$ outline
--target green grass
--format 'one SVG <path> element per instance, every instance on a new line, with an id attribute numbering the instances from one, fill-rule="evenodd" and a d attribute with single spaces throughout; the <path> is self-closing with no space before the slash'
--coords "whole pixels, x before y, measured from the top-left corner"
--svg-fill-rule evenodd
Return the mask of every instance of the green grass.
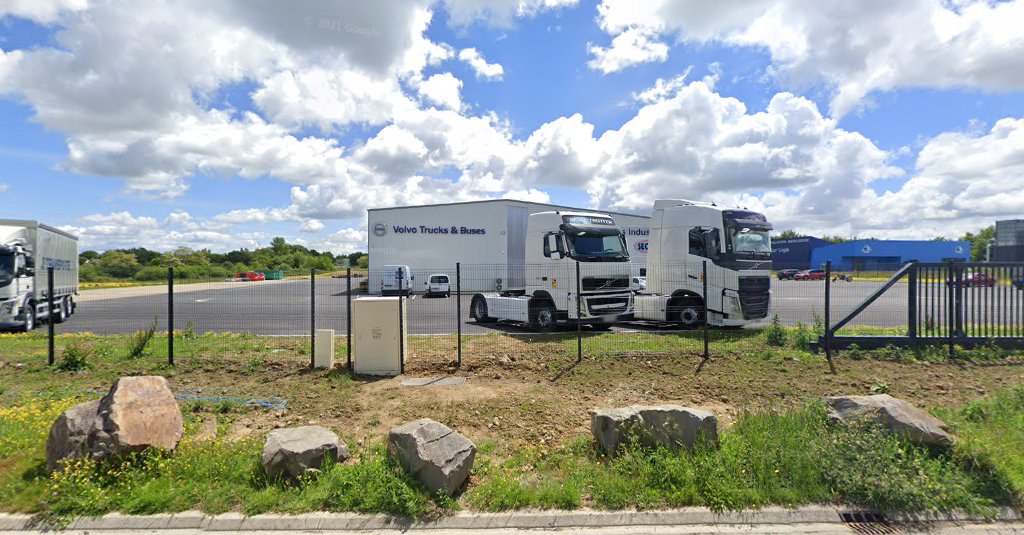
<path id="1" fill-rule="evenodd" d="M 951 425 L 954 433 L 962 438 L 957 443 L 957 452 L 964 462 L 991 470 L 995 477 L 993 482 L 1006 489 L 1019 500 L 1024 496 L 1024 384 L 999 392 L 990 397 L 969 402 L 959 410 L 944 408 L 936 411 L 936 415 Z"/>
<path id="2" fill-rule="evenodd" d="M 564 509 L 587 505 L 605 509 L 705 506 L 715 510 L 751 508 L 775 504 L 790 506 L 812 503 L 848 503 L 884 511 L 937 511 L 960 510 L 975 513 L 991 513 L 991 504 L 1007 500 L 1007 488 L 991 485 L 988 467 L 961 465 L 954 456 L 929 452 L 868 426 L 848 427 L 828 423 L 823 406 L 813 405 L 792 412 L 745 414 L 721 438 L 720 448 L 701 447 L 688 451 L 630 449 L 611 459 L 600 454 L 588 438 L 554 450 L 527 449 L 498 464 L 482 463 L 478 469 L 482 481 L 465 498 L 475 508 L 494 511 L 531 507 Z"/>

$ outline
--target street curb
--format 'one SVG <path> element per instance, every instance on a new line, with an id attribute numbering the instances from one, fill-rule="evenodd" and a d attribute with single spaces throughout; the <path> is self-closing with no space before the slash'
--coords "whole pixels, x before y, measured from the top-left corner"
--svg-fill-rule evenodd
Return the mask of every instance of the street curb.
<path id="1" fill-rule="evenodd" d="M 71 530 L 138 530 L 187 529 L 214 532 L 228 531 L 317 530 L 352 531 L 394 529 L 423 531 L 449 529 L 530 529 L 585 528 L 636 526 L 731 525 L 843 524 L 842 513 L 856 510 L 825 506 L 806 506 L 794 509 L 772 507 L 756 510 L 716 513 L 708 509 L 695 507 L 660 511 L 555 511 L 525 510 L 500 513 L 459 513 L 434 520 L 418 520 L 399 516 L 317 512 L 295 515 L 266 514 L 246 517 L 240 513 L 228 513 L 210 516 L 198 511 L 140 516 L 113 513 L 95 518 L 78 518 L 63 528 Z M 897 522 L 986 522 L 987 518 L 954 512 L 946 514 L 903 514 L 889 515 L 889 520 Z M 0 514 L 0 531 L 40 531 L 51 527 L 38 524 L 30 515 Z M 1018 522 L 1024 520 L 1021 514 L 1009 508 L 1001 508 L 993 520 L 1004 522 Z"/>

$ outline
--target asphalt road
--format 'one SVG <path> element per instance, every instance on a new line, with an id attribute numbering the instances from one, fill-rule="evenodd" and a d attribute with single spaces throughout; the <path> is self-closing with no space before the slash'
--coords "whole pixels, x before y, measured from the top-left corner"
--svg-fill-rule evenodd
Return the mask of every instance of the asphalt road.
<path id="1" fill-rule="evenodd" d="M 264 335 L 305 335 L 311 330 L 309 280 L 290 280 L 252 283 L 220 283 L 176 286 L 174 304 L 176 329 L 184 329 L 191 321 L 196 332 L 218 331 L 247 332 Z M 78 312 L 66 323 L 57 326 L 59 332 L 123 333 L 138 330 L 155 321 L 161 329 L 165 328 L 168 309 L 166 289 L 162 287 L 86 290 L 79 300 Z M 824 281 L 780 281 L 772 279 L 772 314 L 777 314 L 784 325 L 811 324 L 824 315 Z M 456 298 L 427 298 L 415 294 L 408 302 L 409 334 L 453 334 L 457 327 Z M 342 279 L 317 279 L 315 295 L 317 328 L 330 328 L 343 333 L 346 328 L 346 281 Z M 907 324 L 907 285 L 899 282 L 856 318 L 850 325 L 895 326 Z M 831 320 L 836 322 L 884 284 L 874 281 L 833 282 Z M 991 292 L 979 289 L 966 289 L 968 309 L 985 310 L 985 297 L 1002 292 L 1006 296 L 1004 306 L 1022 307 L 1022 292 L 1009 288 Z M 470 294 L 462 296 L 463 333 L 480 334 L 494 331 L 521 332 L 526 330 L 512 325 L 478 326 L 469 319 Z M 666 329 L 662 326 L 638 324 L 615 326 L 615 330 Z M 939 295 L 919 295 L 922 301 L 929 304 L 940 302 Z M 943 317 L 943 310 L 934 310 L 935 319 Z"/>

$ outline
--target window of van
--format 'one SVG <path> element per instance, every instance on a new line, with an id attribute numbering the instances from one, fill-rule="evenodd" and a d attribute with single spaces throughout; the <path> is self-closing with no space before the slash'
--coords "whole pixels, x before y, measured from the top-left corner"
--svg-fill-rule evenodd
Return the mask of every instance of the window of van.
<path id="1" fill-rule="evenodd" d="M 448 283 L 449 281 L 447 276 L 446 276 L 440 275 L 442 276 L 432 276 L 430 280 L 430 283 Z"/>

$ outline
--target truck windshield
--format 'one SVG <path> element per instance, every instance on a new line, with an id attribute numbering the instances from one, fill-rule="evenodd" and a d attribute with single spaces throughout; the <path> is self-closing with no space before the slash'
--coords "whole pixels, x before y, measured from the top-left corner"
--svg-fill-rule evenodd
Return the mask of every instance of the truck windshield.
<path id="1" fill-rule="evenodd" d="M 9 253 L 5 254 L 0 254 L 0 281 L 11 281 L 14 277 L 14 255 Z"/>
<path id="2" fill-rule="evenodd" d="M 628 261 L 629 257 L 623 239 L 620 234 L 584 234 L 567 234 L 570 256 L 581 261 Z"/>
<path id="3" fill-rule="evenodd" d="M 769 233 L 765 230 L 756 230 L 748 228 L 731 227 L 727 229 L 728 242 L 727 243 L 727 251 L 732 253 L 738 257 L 767 258 L 771 257 L 771 247 Z"/>

